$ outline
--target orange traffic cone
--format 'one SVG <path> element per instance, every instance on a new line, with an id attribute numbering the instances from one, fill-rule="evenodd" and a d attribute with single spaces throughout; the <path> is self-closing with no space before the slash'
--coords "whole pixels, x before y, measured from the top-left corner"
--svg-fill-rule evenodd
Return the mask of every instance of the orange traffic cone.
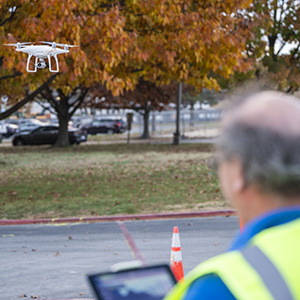
<path id="1" fill-rule="evenodd" d="M 179 232 L 178 227 L 174 227 L 173 230 L 172 244 L 171 253 L 170 266 L 173 272 L 175 277 L 178 281 L 184 277 L 183 266 L 182 261 L 181 248 L 180 243 Z"/>

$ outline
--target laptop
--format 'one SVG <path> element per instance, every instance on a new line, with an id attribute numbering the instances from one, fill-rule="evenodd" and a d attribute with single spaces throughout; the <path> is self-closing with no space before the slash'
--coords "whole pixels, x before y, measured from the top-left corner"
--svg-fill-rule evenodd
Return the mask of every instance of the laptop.
<path id="1" fill-rule="evenodd" d="M 98 300 L 162 300 L 164 297 L 176 283 L 176 280 L 168 264 L 157 264 L 159 265 L 143 266 L 133 266 L 129 268 L 121 269 L 115 269 L 111 271 L 90 275 L 87 277 Z"/>

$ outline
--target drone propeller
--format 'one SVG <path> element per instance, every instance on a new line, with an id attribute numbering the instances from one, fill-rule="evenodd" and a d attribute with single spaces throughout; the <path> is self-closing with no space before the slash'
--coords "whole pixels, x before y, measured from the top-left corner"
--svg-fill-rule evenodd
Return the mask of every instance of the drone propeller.
<path id="1" fill-rule="evenodd" d="M 64 44 L 56 44 L 57 46 L 66 47 L 70 47 L 70 48 L 74 47 L 78 47 L 78 45 L 74 45 Z"/>
<path id="2" fill-rule="evenodd" d="M 52 48 L 56 48 L 56 45 L 58 45 L 54 42 L 40 41 L 40 43 L 42 43 L 47 44 L 52 46 Z"/>
<path id="3" fill-rule="evenodd" d="M 24 45 L 30 44 L 34 44 L 31 42 L 22 42 L 24 43 L 16 42 L 18 43 L 5 44 L 3 45 L 10 46 L 14 46 L 18 48 L 19 48 Z"/>
<path id="4" fill-rule="evenodd" d="M 43 41 L 39 41 L 42 43 L 43 43 L 47 44 L 52 45 L 53 48 L 56 48 L 56 46 L 64 47 L 65 50 L 68 50 L 68 48 L 77 47 L 79 46 L 75 45 L 71 45 L 59 43 L 51 42 Z"/>

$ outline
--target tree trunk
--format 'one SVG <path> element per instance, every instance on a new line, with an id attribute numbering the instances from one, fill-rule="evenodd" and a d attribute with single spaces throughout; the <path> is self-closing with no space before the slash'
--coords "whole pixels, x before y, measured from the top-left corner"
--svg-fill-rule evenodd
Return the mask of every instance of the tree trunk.
<path id="1" fill-rule="evenodd" d="M 145 109 L 143 116 L 144 126 L 143 130 L 143 134 L 139 137 L 142 139 L 150 139 L 149 126 L 149 121 L 150 111 L 149 109 Z"/>
<path id="2" fill-rule="evenodd" d="M 70 145 L 69 140 L 68 132 L 68 128 L 69 118 L 59 118 L 59 130 L 58 137 L 54 145 L 54 147 L 62 147 Z"/>
<path id="3" fill-rule="evenodd" d="M 79 109 L 85 97 L 88 92 L 88 88 L 76 88 L 73 92 L 66 96 L 62 93 L 61 89 L 57 91 L 60 93 L 60 101 L 52 98 L 50 88 L 49 91 L 51 97 L 48 100 L 51 105 L 56 111 L 59 122 L 59 128 L 58 137 L 53 147 L 62 147 L 70 145 L 69 138 L 68 129 L 68 125 L 71 118 L 77 109 Z M 79 90 L 80 94 L 74 102 L 74 98 Z"/>
<path id="4" fill-rule="evenodd" d="M 57 116 L 59 120 L 59 130 L 58 137 L 54 145 L 54 147 L 62 147 L 70 145 L 69 141 L 68 130 L 68 125 L 70 118 L 70 116 L 68 112 L 69 107 L 68 102 L 69 97 L 65 97 L 67 98 L 62 99 L 59 104 L 59 108 L 57 111 Z"/>
<path id="5" fill-rule="evenodd" d="M 190 108 L 190 126 L 193 130 L 194 126 L 194 104 L 195 104 L 192 100 L 190 103 L 191 107 Z"/>

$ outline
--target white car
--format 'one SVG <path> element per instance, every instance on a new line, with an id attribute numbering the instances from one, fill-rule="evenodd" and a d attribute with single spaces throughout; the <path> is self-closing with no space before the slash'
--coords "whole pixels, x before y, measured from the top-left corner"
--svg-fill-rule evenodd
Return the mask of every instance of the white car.
<path id="1" fill-rule="evenodd" d="M 6 131 L 6 127 L 4 123 L 5 122 L 0 121 L 0 144 L 2 141 L 3 137 L 6 133 L 7 129 Z"/>
<path id="2" fill-rule="evenodd" d="M 6 126 L 4 121 L 0 121 L 0 133 L 1 135 L 5 135 L 7 131 Z"/>
<path id="3" fill-rule="evenodd" d="M 7 123 L 4 121 L 0 121 L 0 134 L 2 137 L 3 138 L 8 138 L 17 132 L 18 132 L 19 128 L 17 125 L 13 124 Z"/>

